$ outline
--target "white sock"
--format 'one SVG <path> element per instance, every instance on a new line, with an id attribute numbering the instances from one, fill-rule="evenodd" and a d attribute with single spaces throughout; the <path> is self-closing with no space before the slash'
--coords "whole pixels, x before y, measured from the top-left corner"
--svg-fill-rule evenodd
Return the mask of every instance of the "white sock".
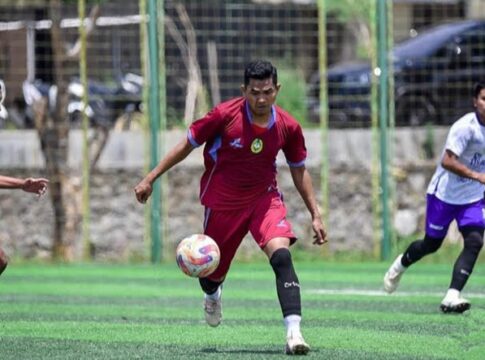
<path id="1" fill-rule="evenodd" d="M 394 268 L 397 272 L 402 273 L 408 268 L 403 266 L 401 261 L 403 254 L 401 254 L 395 261 L 393 265 Z"/>
<path id="2" fill-rule="evenodd" d="M 284 318 L 284 321 L 287 332 L 288 337 L 291 333 L 295 334 L 296 333 L 300 333 L 300 328 L 301 316 L 297 315 L 289 315 Z"/>
<path id="3" fill-rule="evenodd" d="M 445 296 L 446 299 L 458 299 L 460 296 L 460 292 L 459 290 L 450 288 L 447 292 Z"/>
<path id="4" fill-rule="evenodd" d="M 220 285 L 217 290 L 212 294 L 205 294 L 205 297 L 214 301 L 218 300 L 220 299 L 222 290 Z"/>

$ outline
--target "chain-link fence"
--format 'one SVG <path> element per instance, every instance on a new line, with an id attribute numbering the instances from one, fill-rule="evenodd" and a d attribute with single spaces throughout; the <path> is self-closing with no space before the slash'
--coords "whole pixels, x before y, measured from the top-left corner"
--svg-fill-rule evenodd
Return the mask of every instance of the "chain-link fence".
<path id="1" fill-rule="evenodd" d="M 244 66 L 252 58 L 267 58 L 277 66 L 282 89 L 277 103 L 293 115 L 308 129 L 318 128 L 322 107 L 328 107 L 329 128 L 370 128 L 375 105 L 371 87 L 376 83 L 377 27 L 376 2 L 371 0 L 285 1 L 262 0 L 246 1 L 164 1 L 165 12 L 163 17 L 166 88 L 162 89 L 167 101 L 166 113 L 168 129 L 182 128 L 220 102 L 239 95 Z M 7 93 L 5 105 L 9 115 L 0 123 L 3 129 L 36 129 L 43 118 L 35 101 L 46 99 L 45 111 L 55 119 L 54 109 L 61 103 L 57 91 L 63 91 L 66 123 L 69 129 L 81 128 L 84 87 L 80 79 L 79 58 L 85 56 L 87 65 L 88 101 L 86 112 L 92 128 L 112 133 L 97 143 L 100 148 L 108 144 L 107 153 L 91 154 L 102 163 L 111 152 L 125 153 L 124 160 L 108 170 L 90 173 L 93 218 L 91 226 L 91 254 L 100 255 L 110 242 L 118 245 L 120 256 L 145 256 L 143 240 L 128 246 L 126 238 L 143 239 L 144 216 L 131 200 L 130 189 L 142 174 L 144 147 L 128 143 L 144 144 L 146 138 L 135 130 L 144 128 L 146 111 L 144 91 L 148 74 L 146 1 L 130 2 L 115 0 L 88 3 L 87 53 L 80 52 L 78 5 L 76 1 L 4 0 L 0 6 L 0 79 L 5 82 Z M 474 82 L 485 77 L 485 6 L 481 0 L 459 1 L 396 0 L 389 3 L 389 54 L 391 97 L 395 116 L 389 119 L 389 125 L 412 126 L 449 124 L 471 109 L 471 89 Z M 361 190 L 366 200 L 356 206 L 345 207 L 345 196 L 326 199 L 333 209 L 343 206 L 344 213 L 330 214 L 329 227 L 336 238 L 345 237 L 345 229 L 356 223 L 363 227 L 373 223 L 368 214 L 377 211 L 370 203 L 370 190 L 360 189 L 351 177 L 343 176 L 343 183 L 330 183 L 331 193 L 351 194 Z M 179 198 L 170 200 L 169 233 L 175 238 L 182 236 L 188 209 L 176 207 L 182 203 L 196 204 L 198 196 L 177 190 L 177 182 L 185 183 L 181 174 L 170 180 L 170 196 L 179 192 Z M 318 3 L 325 9 L 327 104 L 320 101 L 319 36 Z M 15 248 L 13 237 L 28 237 L 27 229 L 13 231 L 3 224 L 4 242 Z M 77 214 L 68 227 L 79 234 L 80 208 L 77 204 L 72 211 Z M 63 186 L 73 190 L 75 198 L 81 187 L 75 181 Z M 367 169 L 362 182 L 370 189 L 373 182 Z M 139 154 L 137 165 L 128 164 L 126 159 L 133 153 Z M 46 229 L 42 243 L 48 243 L 52 233 Z M 81 181 L 82 173 L 74 171 L 69 177 Z M 367 136 L 360 136 L 362 149 L 368 146 Z M 329 147 L 336 147 L 336 136 L 328 139 Z M 112 135 L 115 130 L 131 130 L 123 135 Z M 364 229 L 362 237 L 368 238 L 373 231 Z M 369 251 L 365 241 L 357 250 Z M 77 159 L 82 155 L 78 152 L 68 155 Z M 51 31 L 58 22 L 60 32 Z M 338 250 L 354 249 L 351 245 Z M 122 212 L 119 203 L 127 206 Z"/>
<path id="2" fill-rule="evenodd" d="M 165 1 L 165 52 L 167 68 L 167 82 L 168 124 L 174 125 L 192 120 L 220 101 L 238 95 L 242 69 L 249 60 L 258 57 L 270 58 L 279 68 L 282 79 L 289 78 L 295 91 L 279 101 L 298 114 L 301 121 L 317 122 L 319 117 L 318 77 L 318 18 L 316 1 L 212 1 L 208 2 L 192 1 Z M 479 1 L 397 1 L 393 3 L 393 58 L 397 124 L 449 123 L 469 106 L 470 87 L 473 82 L 484 76 L 484 25 L 479 19 L 484 15 L 484 5 Z M 372 41 L 375 31 L 373 1 L 326 1 L 327 17 L 327 41 L 330 123 L 334 127 L 355 127 L 370 123 L 370 95 Z M 92 82 L 91 96 L 107 102 L 98 106 L 96 117 L 113 122 L 126 111 L 137 107 L 137 100 L 142 100 L 138 76 L 142 75 L 141 47 L 144 41 L 140 25 L 144 17 L 138 4 L 132 2 L 125 4 L 115 1 L 106 1 L 101 3 L 96 29 L 90 35 L 87 56 L 89 78 Z M 0 37 L 0 72 L 9 90 L 6 106 L 11 110 L 9 119 L 16 126 L 32 126 L 32 121 L 26 113 L 22 83 L 26 80 L 43 82 L 45 86 L 53 82 L 52 40 L 50 35 L 48 6 L 39 1 L 25 1 L 22 6 L 2 5 Z M 78 31 L 77 4 L 67 1 L 62 8 L 63 19 L 62 28 L 69 45 L 74 46 Z M 77 63 L 73 61 L 65 70 L 75 81 L 79 72 Z M 133 94 L 123 87 L 123 81 L 133 82 Z M 201 88 L 193 100 L 190 95 L 194 85 Z"/>
<path id="3" fill-rule="evenodd" d="M 5 82 L 8 90 L 7 106 L 9 110 L 9 121 L 4 125 L 8 128 L 32 128 L 34 124 L 33 101 L 40 96 L 47 96 L 52 85 L 55 85 L 56 72 L 66 74 L 69 80 L 69 97 L 68 110 L 72 127 L 79 127 L 82 90 L 79 78 L 79 22 L 76 2 L 62 3 L 60 23 L 67 60 L 60 66 L 56 65 L 53 54 L 52 23 L 48 2 L 25 1 L 22 6 L 2 5 L 0 37 L 0 43 L 3 50 L 0 55 L 0 74 Z M 95 20 L 96 26 L 90 32 L 86 57 L 88 69 L 89 87 L 89 106 L 88 113 L 92 124 L 112 127 L 121 121 L 123 116 L 132 115 L 139 110 L 142 98 L 141 58 L 140 53 L 141 46 L 140 23 L 141 16 L 137 4 L 131 2 L 121 5 L 115 2 L 105 2 L 99 8 L 99 12 L 91 13 L 91 19 Z"/>

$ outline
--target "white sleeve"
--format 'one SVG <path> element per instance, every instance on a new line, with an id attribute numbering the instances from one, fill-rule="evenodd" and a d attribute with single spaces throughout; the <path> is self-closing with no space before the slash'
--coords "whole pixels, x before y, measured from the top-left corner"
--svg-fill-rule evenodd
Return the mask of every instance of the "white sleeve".
<path id="1" fill-rule="evenodd" d="M 469 141 L 472 137 L 472 128 L 461 122 L 456 122 L 451 128 L 448 135 L 445 146 L 445 150 L 449 150 L 459 157 L 460 157 L 466 148 Z"/>

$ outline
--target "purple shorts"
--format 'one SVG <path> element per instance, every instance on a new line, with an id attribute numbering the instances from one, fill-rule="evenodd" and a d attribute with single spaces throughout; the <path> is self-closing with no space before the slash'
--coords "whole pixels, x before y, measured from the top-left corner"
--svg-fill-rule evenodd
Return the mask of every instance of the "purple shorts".
<path id="1" fill-rule="evenodd" d="M 426 222 L 426 234 L 431 237 L 436 238 L 443 238 L 446 236 L 450 223 L 455 219 L 460 229 L 466 226 L 473 226 L 485 228 L 483 209 L 483 201 L 481 200 L 469 204 L 457 205 L 449 204 L 440 200 L 434 195 L 427 194 Z"/>

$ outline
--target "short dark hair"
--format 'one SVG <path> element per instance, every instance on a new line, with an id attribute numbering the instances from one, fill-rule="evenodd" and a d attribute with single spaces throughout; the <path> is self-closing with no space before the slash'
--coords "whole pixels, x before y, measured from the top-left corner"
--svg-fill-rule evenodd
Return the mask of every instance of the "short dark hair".
<path id="1" fill-rule="evenodd" d="M 474 98 L 478 98 L 479 95 L 483 88 L 484 90 L 485 86 L 485 83 L 480 81 L 481 82 L 477 82 L 474 86 L 473 93 Z"/>
<path id="2" fill-rule="evenodd" d="M 244 74 L 244 84 L 246 87 L 249 83 L 250 79 L 264 80 L 271 77 L 275 86 L 277 83 L 277 70 L 269 61 L 261 60 L 256 60 L 251 62 L 246 66 Z"/>

